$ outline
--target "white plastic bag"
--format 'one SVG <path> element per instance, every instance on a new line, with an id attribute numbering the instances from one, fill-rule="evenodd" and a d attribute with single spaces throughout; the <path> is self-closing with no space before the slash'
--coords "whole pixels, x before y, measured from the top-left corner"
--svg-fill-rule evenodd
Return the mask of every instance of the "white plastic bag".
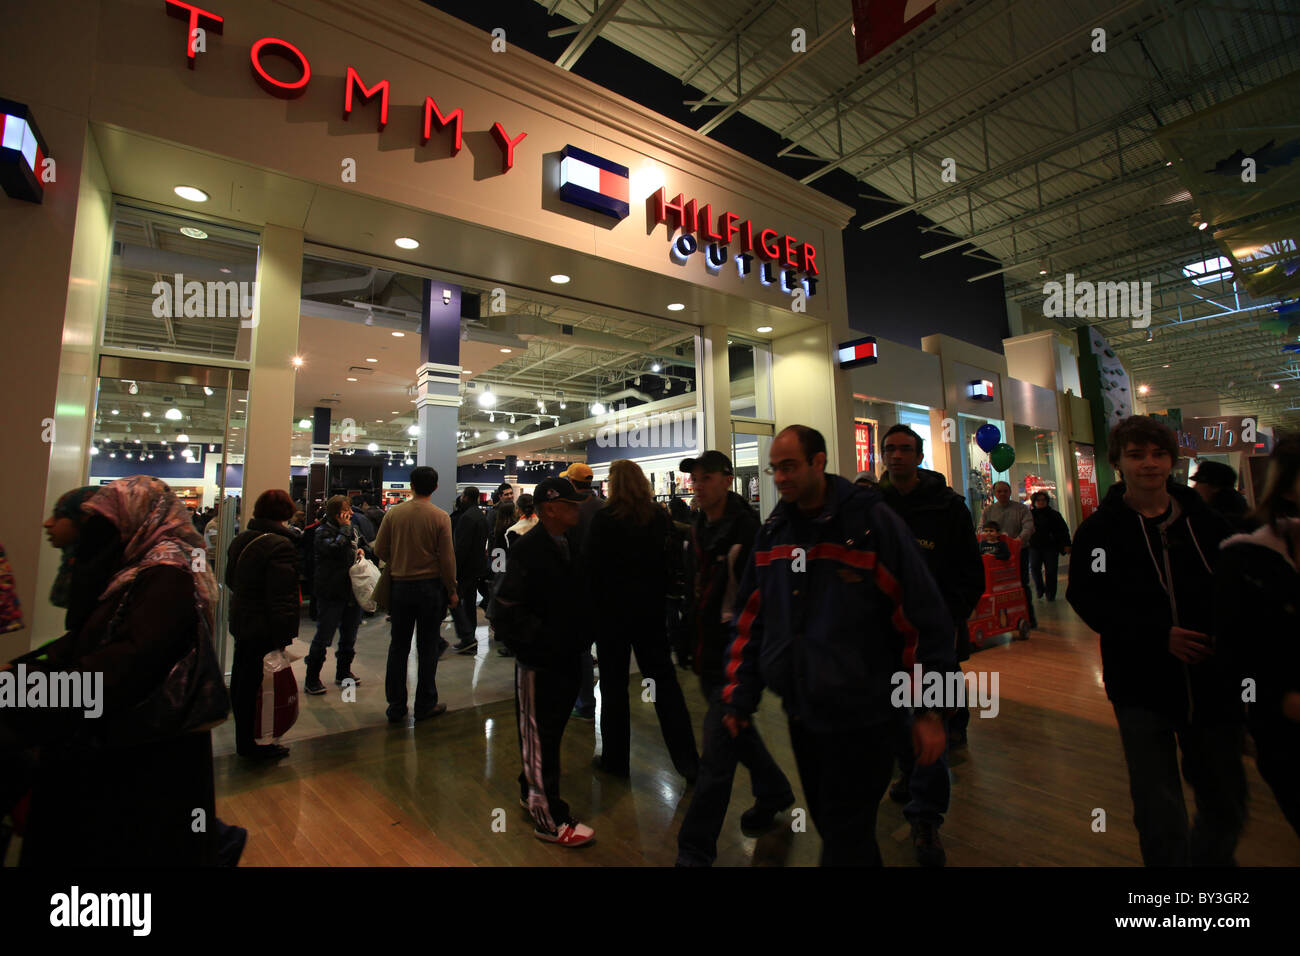
<path id="1" fill-rule="evenodd" d="M 359 553 L 349 572 L 354 595 L 358 603 L 364 611 L 371 612 L 376 610 L 377 604 L 374 598 L 374 593 L 381 575 L 380 569 L 372 562 Z"/>

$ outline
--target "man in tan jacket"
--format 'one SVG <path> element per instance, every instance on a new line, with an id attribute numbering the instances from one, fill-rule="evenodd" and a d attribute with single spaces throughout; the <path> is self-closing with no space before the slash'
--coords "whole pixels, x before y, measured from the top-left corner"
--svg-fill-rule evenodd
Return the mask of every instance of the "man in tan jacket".
<path id="1" fill-rule="evenodd" d="M 436 470 L 422 465 L 409 474 L 413 498 L 387 511 L 373 546 L 376 555 L 388 563 L 392 582 L 390 602 L 391 634 L 385 685 L 389 723 L 404 723 L 407 715 L 407 668 L 413 630 L 415 634 L 418 662 L 414 715 L 416 721 L 446 713 L 446 705 L 437 701 L 436 672 L 440 648 L 439 628 L 449 606 L 454 609 L 457 605 L 455 556 L 449 515 L 429 500 L 439 484 Z"/>

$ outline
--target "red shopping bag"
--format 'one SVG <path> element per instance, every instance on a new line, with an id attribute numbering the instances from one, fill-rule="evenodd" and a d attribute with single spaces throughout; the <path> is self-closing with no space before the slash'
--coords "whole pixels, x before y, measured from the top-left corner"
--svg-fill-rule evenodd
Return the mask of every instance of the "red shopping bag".
<path id="1" fill-rule="evenodd" d="M 254 735 L 259 743 L 275 743 L 295 724 L 299 711 L 299 691 L 296 678 L 289 665 L 276 670 L 265 670 L 261 693 L 258 697 L 254 722 Z"/>

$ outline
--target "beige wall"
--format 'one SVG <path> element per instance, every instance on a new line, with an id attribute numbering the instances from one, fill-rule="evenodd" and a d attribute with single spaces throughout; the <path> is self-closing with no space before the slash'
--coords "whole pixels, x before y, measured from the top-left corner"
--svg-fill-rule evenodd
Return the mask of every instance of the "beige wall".
<path id="1" fill-rule="evenodd" d="M 0 407 L 5 410 L 4 468 L 0 470 L 0 538 L 12 566 L 27 628 L 0 638 L 0 661 L 29 649 L 36 633 L 52 636 L 45 611 L 54 555 L 40 529 L 51 493 L 80 484 L 80 474 L 70 475 L 83 452 L 89 394 L 84 384 L 99 292 L 96 253 L 100 262 L 108 247 L 73 249 L 79 199 L 87 200 L 82 221 L 89 234 L 102 227 L 102 210 L 93 199 L 102 186 L 102 173 L 85 167 L 95 154 L 82 115 L 89 90 L 97 3 L 69 3 L 54 15 L 39 5 L 18 5 L 6 10 L 6 37 L 59 37 L 58 55 L 33 43 L 7 42 L 0 63 L 0 90 L 29 106 L 56 163 L 56 182 L 47 184 L 42 205 L 1 197 L 4 213 L 0 218 L 0 299 L 4 304 L 2 331 L 7 345 L 0 353 Z M 43 419 L 55 418 L 56 448 L 43 441 Z M 65 28 L 70 17 L 83 27 L 74 33 Z M 62 359 L 65 343 L 72 354 Z"/>

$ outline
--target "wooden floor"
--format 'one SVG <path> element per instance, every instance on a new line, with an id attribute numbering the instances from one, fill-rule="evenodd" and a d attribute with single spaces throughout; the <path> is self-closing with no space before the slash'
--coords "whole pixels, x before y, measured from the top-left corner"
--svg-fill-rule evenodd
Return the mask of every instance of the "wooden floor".
<path id="1" fill-rule="evenodd" d="M 331 682 L 327 698 L 304 698 L 304 723 L 287 740 L 293 754 L 275 767 L 251 767 L 228 752 L 217 756 L 218 812 L 223 819 L 250 829 L 242 865 L 526 865 L 549 866 L 672 865 L 676 854 L 676 834 L 690 798 L 684 781 L 672 770 L 651 704 L 640 703 L 639 682 L 632 680 L 632 780 L 619 781 L 591 769 L 591 757 L 599 748 L 599 730 L 589 722 L 570 721 L 564 738 L 562 792 L 580 818 L 596 830 L 596 844 L 574 851 L 537 842 L 517 801 L 518 743 L 508 676 L 512 667 L 484 645 L 479 658 L 444 658 L 438 683 L 451 708 L 447 716 L 415 726 L 391 727 L 383 720 L 382 668 L 362 675 L 357 704 L 342 704 Z M 941 832 L 950 866 L 1135 866 L 1141 864 L 1119 735 L 1102 686 L 1096 638 L 1062 601 L 1040 607 L 1040 629 L 1026 642 L 998 638 L 973 656 L 965 668 L 999 674 L 1000 711 L 994 719 L 972 717 L 968 747 L 953 753 L 953 805 Z M 751 802 L 747 773 L 741 768 L 719 845 L 719 865 L 816 865 L 821 844 L 813 826 L 796 833 L 787 825 L 757 840 L 741 835 L 738 816 Z M 1241 865 L 1294 866 L 1300 863 L 1300 843 L 1247 757 L 1251 817 L 1236 854 Z M 887 865 L 915 866 L 907 825 L 898 806 L 885 797 L 880 806 L 877 834 Z M 803 802 L 779 702 L 768 696 L 756 722 Z M 697 732 L 705 709 L 693 675 L 680 672 Z M 1091 829 L 1097 807 L 1106 812 L 1106 832 Z M 376 666 L 383 643 L 375 639 L 373 651 Z"/>

